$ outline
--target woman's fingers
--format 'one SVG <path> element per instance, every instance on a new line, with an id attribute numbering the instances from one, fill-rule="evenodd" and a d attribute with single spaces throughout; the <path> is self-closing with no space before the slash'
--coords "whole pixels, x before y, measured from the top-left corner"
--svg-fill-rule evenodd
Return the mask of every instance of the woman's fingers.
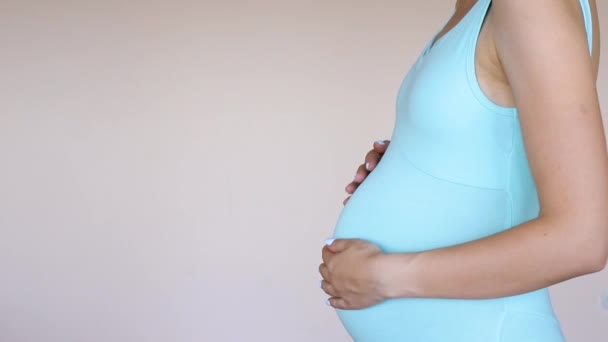
<path id="1" fill-rule="evenodd" d="M 391 141 L 387 140 L 378 140 L 373 143 L 373 149 L 368 152 L 365 158 L 365 167 L 367 171 L 372 171 L 376 167 L 389 145 Z"/>
<path id="2" fill-rule="evenodd" d="M 323 291 L 327 294 L 332 297 L 336 297 L 337 295 L 337 293 L 335 289 L 332 284 L 325 280 L 322 280 L 321 283 L 321 287 Z"/>
<path id="3" fill-rule="evenodd" d="M 332 297 L 328 299 L 327 300 L 327 305 L 331 306 L 337 309 L 341 309 L 345 310 L 350 308 L 347 302 L 342 298 L 336 297 Z"/>
<path id="4" fill-rule="evenodd" d="M 365 162 L 364 166 L 366 170 L 366 171 L 370 172 L 375 168 L 379 161 L 381 157 L 381 154 L 374 150 L 370 150 L 367 154 L 365 158 Z"/>
<path id="5" fill-rule="evenodd" d="M 390 140 L 378 140 L 373 143 L 373 147 L 375 151 L 381 154 L 385 153 L 385 152 L 388 147 L 390 143 Z"/>
<path id="6" fill-rule="evenodd" d="M 351 182 L 345 187 L 345 191 L 350 194 L 353 194 L 356 189 L 357 189 L 360 184 L 360 183 Z"/>
<path id="7" fill-rule="evenodd" d="M 319 267 L 319 272 L 323 278 L 324 280 L 328 281 L 331 279 L 328 279 L 329 275 L 329 270 L 326 264 L 325 263 L 321 263 Z"/>
<path id="8" fill-rule="evenodd" d="M 346 192 L 351 195 L 355 192 L 359 185 L 366 179 L 369 174 L 378 164 L 383 155 L 390 144 L 390 140 L 378 140 L 373 143 L 373 149 L 368 152 L 365 157 L 365 162 L 358 167 L 354 178 L 352 182 L 348 184 L 345 188 Z M 343 200 L 343 205 L 346 205 L 351 196 L 349 196 Z"/>
<path id="9" fill-rule="evenodd" d="M 343 205 L 347 205 L 345 204 L 350 200 L 351 196 L 349 196 L 343 201 Z"/>
<path id="10" fill-rule="evenodd" d="M 366 170 L 366 166 L 365 164 L 361 164 L 358 168 L 356 172 L 356 174 L 353 180 L 353 182 L 357 183 L 361 183 L 367 176 L 369 172 Z"/>

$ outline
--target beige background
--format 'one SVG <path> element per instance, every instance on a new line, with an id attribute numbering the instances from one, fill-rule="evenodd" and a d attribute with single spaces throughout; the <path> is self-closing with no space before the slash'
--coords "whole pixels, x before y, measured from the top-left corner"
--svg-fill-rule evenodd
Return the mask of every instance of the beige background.
<path id="1" fill-rule="evenodd" d="M 0 1 L 0 321 L 0 342 L 168 341 L 349 341 L 334 312 L 325 306 L 317 272 L 322 241 L 331 234 L 345 196 L 343 189 L 375 139 L 391 137 L 397 87 L 426 42 L 451 13 L 451 1 L 224 1 Z M 608 288 L 606 270 L 550 288 L 569 342 L 605 341 L 608 331 L 608 311 L 600 309 L 600 297 Z M 599 86 L 604 109 L 608 98 L 608 60 L 603 58 Z M 601 17 L 608 17 L 608 3 L 598 0 Z"/>

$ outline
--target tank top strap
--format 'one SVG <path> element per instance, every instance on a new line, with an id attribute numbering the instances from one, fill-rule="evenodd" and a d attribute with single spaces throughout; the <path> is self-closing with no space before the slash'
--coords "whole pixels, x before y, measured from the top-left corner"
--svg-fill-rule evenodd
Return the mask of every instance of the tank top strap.
<path id="1" fill-rule="evenodd" d="M 471 30 L 472 35 L 471 39 L 473 40 L 473 45 L 477 45 L 476 42 L 478 40 L 481 29 L 484 23 L 492 3 L 492 0 L 478 0 L 478 4 L 479 8 L 472 23 L 472 32 Z"/>
<path id="2" fill-rule="evenodd" d="M 471 19 L 470 26 L 467 31 L 467 36 L 464 40 L 464 47 L 463 51 L 465 60 L 465 69 L 469 87 L 478 102 L 488 110 L 494 113 L 502 116 L 517 117 L 517 109 L 514 107 L 506 107 L 498 104 L 491 100 L 482 89 L 477 77 L 476 64 L 476 52 L 480 34 L 484 23 L 492 4 L 492 0 L 478 0 L 476 11 Z"/>
<path id="3" fill-rule="evenodd" d="M 592 12 L 589 0 L 579 0 L 580 2 L 582 13 L 584 18 L 585 26 L 587 34 L 589 50 L 591 55 L 593 52 L 593 41 L 594 37 L 593 34 L 593 19 Z"/>

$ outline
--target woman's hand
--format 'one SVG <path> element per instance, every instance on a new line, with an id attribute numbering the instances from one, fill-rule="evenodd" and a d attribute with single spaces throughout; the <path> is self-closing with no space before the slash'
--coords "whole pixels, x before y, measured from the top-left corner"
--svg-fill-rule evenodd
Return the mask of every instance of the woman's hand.
<path id="1" fill-rule="evenodd" d="M 323 247 L 322 256 L 324 262 L 320 265 L 319 270 L 323 278 L 321 287 L 331 297 L 327 304 L 339 309 L 362 309 L 376 304 L 388 298 L 390 285 L 387 281 L 391 276 L 391 271 L 387 269 L 386 258 L 387 254 L 383 253 L 378 246 L 360 239 L 338 239 Z"/>
<path id="2" fill-rule="evenodd" d="M 365 163 L 360 165 L 356 172 L 354 180 L 346 186 L 345 191 L 350 194 L 343 202 L 344 206 L 348 201 L 357 188 L 364 180 L 371 171 L 376 167 L 389 145 L 391 140 L 378 140 L 373 143 L 373 149 L 368 152 L 365 158 Z"/>

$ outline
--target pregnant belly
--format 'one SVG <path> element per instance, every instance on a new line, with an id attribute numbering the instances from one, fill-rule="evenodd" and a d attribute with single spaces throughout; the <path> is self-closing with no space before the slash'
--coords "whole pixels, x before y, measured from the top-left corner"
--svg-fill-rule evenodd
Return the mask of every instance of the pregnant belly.
<path id="1" fill-rule="evenodd" d="M 385 252 L 414 252 L 458 244 L 488 236 L 508 228 L 510 212 L 507 192 L 502 190 L 476 187 L 444 180 L 422 171 L 412 163 L 398 146 L 391 144 L 377 167 L 359 187 L 344 207 L 335 226 L 333 238 L 360 238 L 375 243 Z M 516 320 L 511 318 L 517 312 L 534 312 L 529 316 L 541 322 L 532 324 L 538 331 L 557 338 L 545 338 L 544 341 L 561 341 L 559 326 L 554 317 L 547 290 L 541 290 L 511 297 L 472 300 L 436 298 L 405 298 L 388 300 L 372 307 L 361 310 L 337 310 L 338 316 L 353 339 L 359 342 L 377 342 L 408 341 L 443 342 L 447 341 L 472 342 L 512 341 L 499 338 L 501 329 L 508 323 L 512 331 L 524 330 L 532 321 Z M 518 327 L 514 323 L 522 321 Z"/>
<path id="2" fill-rule="evenodd" d="M 418 169 L 397 146 L 391 144 L 378 165 L 358 188 L 343 208 L 335 226 L 334 238 L 361 238 L 377 244 L 386 252 L 410 252 L 424 250 L 466 242 L 496 233 L 506 228 L 509 223 L 508 196 L 504 190 L 474 187 L 437 178 Z"/>

